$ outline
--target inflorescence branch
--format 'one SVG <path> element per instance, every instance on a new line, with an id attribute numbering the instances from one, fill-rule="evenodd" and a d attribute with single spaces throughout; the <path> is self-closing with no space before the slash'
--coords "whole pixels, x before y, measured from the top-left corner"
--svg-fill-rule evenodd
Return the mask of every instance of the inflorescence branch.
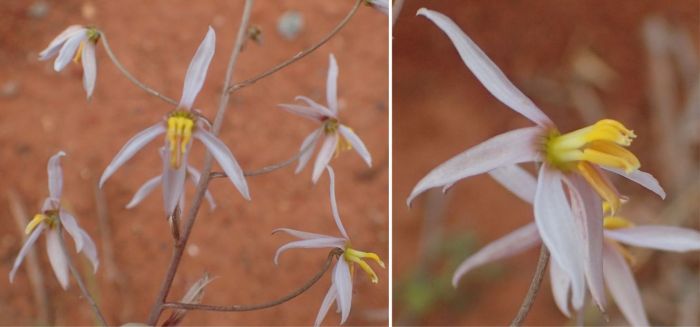
<path id="1" fill-rule="evenodd" d="M 537 295 L 540 288 L 549 259 L 550 255 L 547 247 L 543 244 L 541 248 L 536 270 L 527 293 L 519 310 L 515 317 L 511 322 L 511 326 L 521 326 L 524 320 L 527 316 Z"/>

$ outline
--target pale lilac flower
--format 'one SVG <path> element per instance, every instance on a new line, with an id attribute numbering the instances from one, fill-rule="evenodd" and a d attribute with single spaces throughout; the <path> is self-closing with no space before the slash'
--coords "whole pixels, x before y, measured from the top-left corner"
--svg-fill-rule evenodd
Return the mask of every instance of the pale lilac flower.
<path id="1" fill-rule="evenodd" d="M 208 32 L 194 56 L 186 73 L 183 90 L 183 94 L 178 107 L 173 111 L 162 121 L 142 131 L 128 141 L 106 168 L 100 180 L 100 187 L 122 165 L 136 154 L 142 148 L 159 135 L 166 133 L 165 143 L 166 157 L 163 172 L 160 179 L 162 183 L 165 209 L 169 216 L 173 212 L 183 195 L 184 184 L 187 172 L 187 159 L 192 142 L 192 138 L 198 139 L 209 151 L 227 175 L 229 179 L 240 192 L 246 200 L 250 200 L 248 188 L 243 172 L 232 153 L 222 141 L 208 131 L 210 127 L 207 121 L 197 112 L 191 109 L 196 96 L 202 88 L 206 76 L 207 70 L 215 51 L 215 32 L 210 26 Z"/>
<path id="2" fill-rule="evenodd" d="M 327 108 L 304 96 L 297 96 L 294 100 L 301 100 L 307 105 L 283 104 L 278 105 L 283 109 L 311 120 L 321 123 L 320 127 L 307 136 L 300 147 L 301 155 L 295 173 L 301 172 L 310 159 L 317 144 L 324 138 L 315 162 L 312 175 L 312 182 L 316 183 L 323 171 L 333 157 L 339 155 L 342 151 L 354 148 L 370 168 L 371 166 L 371 156 L 361 139 L 348 127 L 339 122 L 338 111 L 337 88 L 338 67 L 334 55 L 330 54 L 326 88 Z"/>
<path id="3" fill-rule="evenodd" d="M 316 327 L 321 324 L 333 302 L 337 303 L 338 310 L 341 314 L 341 325 L 348 319 L 352 302 L 352 277 L 354 270 L 353 262 L 359 265 L 362 270 L 367 273 L 373 283 L 378 283 L 378 276 L 363 259 L 370 259 L 376 261 L 382 268 L 386 267 L 377 254 L 357 250 L 351 247 L 350 239 L 340 219 L 335 197 L 334 184 L 334 174 L 331 166 L 326 167 L 330 180 L 330 200 L 333 217 L 341 235 L 341 237 L 318 234 L 306 232 L 285 228 L 280 228 L 273 232 L 282 231 L 302 240 L 288 243 L 280 247 L 275 254 L 274 263 L 278 265 L 278 258 L 286 250 L 297 248 L 337 248 L 343 250 L 342 260 L 339 258 L 332 271 L 332 283 L 323 301 L 315 321 Z"/>
<path id="4" fill-rule="evenodd" d="M 389 15 L 389 0 L 365 0 L 365 4 L 372 7 L 381 12 L 387 15 Z"/>
<path id="5" fill-rule="evenodd" d="M 456 182 L 467 177 L 526 162 L 540 163 L 535 192 L 528 194 L 534 204 L 535 223 L 544 242 L 554 259 L 571 280 L 575 307 L 580 307 L 584 299 L 585 278 L 594 279 L 592 285 L 602 285 L 602 213 L 600 199 L 610 213 L 614 213 L 619 207 L 624 198 L 602 172 L 601 168 L 632 180 L 664 197 L 664 191 L 650 174 L 639 171 L 640 162 L 626 147 L 630 145 L 635 135 L 620 123 L 609 119 L 602 120 L 593 125 L 562 135 L 551 120 L 528 98 L 509 81 L 503 73 L 483 52 L 452 20 L 440 13 L 422 8 L 417 13 L 428 18 L 445 32 L 456 48 L 462 60 L 489 92 L 509 107 L 534 122 L 535 126 L 514 130 L 494 137 L 456 156 L 429 172 L 414 188 L 407 200 L 409 204 L 417 195 L 433 187 L 443 187 L 444 191 Z M 604 304 L 604 296 L 600 287 L 596 286 L 592 294 L 601 308 Z M 505 168 L 501 173 L 506 180 L 513 178 Z M 572 199 L 572 205 L 568 202 L 566 189 Z"/>
<path id="6" fill-rule="evenodd" d="M 62 150 L 49 159 L 47 168 L 48 172 L 49 197 L 45 199 L 42 209 L 42 213 L 36 214 L 26 227 L 25 232 L 29 236 L 19 252 L 9 276 L 10 283 L 13 283 L 16 272 L 27 254 L 42 232 L 46 231 L 46 244 L 49 261 L 59 282 L 64 289 L 68 289 L 68 264 L 60 242 L 60 226 L 65 229 L 73 239 L 78 253 L 83 252 L 90 261 L 96 273 L 99 264 L 95 244 L 87 233 L 79 227 L 75 217 L 61 207 L 60 202 L 63 184 L 62 170 L 60 164 L 60 158 L 66 155 Z"/>
<path id="7" fill-rule="evenodd" d="M 77 63 L 81 63 L 83 68 L 83 86 L 87 94 L 87 98 L 90 98 L 94 89 L 96 77 L 96 67 L 95 46 L 100 38 L 100 33 L 95 27 L 87 27 L 79 25 L 72 25 L 67 28 L 60 34 L 50 42 L 49 46 L 38 55 L 40 60 L 47 60 L 58 54 L 57 58 L 54 62 L 54 70 L 58 72 L 65 68 L 71 60 Z"/>

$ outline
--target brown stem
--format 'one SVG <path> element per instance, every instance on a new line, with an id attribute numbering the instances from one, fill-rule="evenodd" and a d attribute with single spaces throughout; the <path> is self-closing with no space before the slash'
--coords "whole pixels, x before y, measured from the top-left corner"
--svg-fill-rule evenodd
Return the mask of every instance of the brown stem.
<path id="1" fill-rule="evenodd" d="M 511 326 L 520 326 L 528 314 L 533 304 L 542 282 L 547 265 L 550 257 L 549 252 L 545 245 L 542 245 L 535 273 L 532 280 L 528 291 L 515 318 L 511 321 Z"/>
<path id="2" fill-rule="evenodd" d="M 130 81 L 138 87 L 150 94 L 159 98 L 164 101 L 169 103 L 173 105 L 178 105 L 177 101 L 171 98 L 164 95 L 141 82 L 132 75 L 121 63 L 116 57 L 111 49 L 109 45 L 108 40 L 104 32 L 100 31 L 100 40 L 108 56 L 122 74 Z"/>
<path id="3" fill-rule="evenodd" d="M 235 312 L 261 310 L 282 304 L 298 296 L 306 291 L 314 285 L 329 269 L 333 259 L 333 257 L 338 257 L 342 254 L 342 250 L 336 248 L 329 253 L 325 262 L 320 271 L 315 274 L 312 278 L 299 288 L 284 296 L 275 300 L 259 304 L 249 305 L 217 305 L 197 304 L 176 302 L 166 303 L 162 306 L 166 308 L 192 310 L 218 311 L 220 312 Z M 338 260 L 343 260 L 339 258 Z"/>
<path id="4" fill-rule="evenodd" d="M 106 321 L 100 310 L 98 305 L 89 291 L 86 286 L 81 276 L 75 267 L 73 263 L 70 255 L 67 250 L 63 236 L 62 230 L 62 226 L 58 223 L 58 228 L 59 242 L 63 253 L 70 271 L 77 283 L 83 295 L 88 302 L 100 324 L 103 326 L 108 326 Z"/>
<path id="5" fill-rule="evenodd" d="M 184 219 L 184 224 L 181 236 L 176 242 L 167 271 L 156 300 L 152 308 L 147 321 L 147 325 L 155 325 L 162 311 L 164 303 L 168 295 L 195 221 L 210 179 L 210 175 L 213 159 L 211 154 L 207 152 L 205 158 L 200 180 L 195 191 L 192 205 Z M 233 69 L 246 37 L 246 32 L 250 17 L 253 3 L 253 0 L 246 0 L 243 11 L 242 17 L 234 47 L 230 57 L 226 73 L 218 110 L 210 132 L 216 136 L 219 132 L 229 100 L 230 93 L 225 91 L 229 88 L 232 78 Z"/>
<path id="6" fill-rule="evenodd" d="M 227 89 L 229 93 L 251 85 L 260 80 L 288 66 L 311 53 L 323 45 L 340 31 L 350 20 L 354 15 L 364 0 L 356 0 L 355 4 L 350 11 L 337 26 L 316 44 L 298 53 L 289 59 L 256 76 L 231 86 Z"/>

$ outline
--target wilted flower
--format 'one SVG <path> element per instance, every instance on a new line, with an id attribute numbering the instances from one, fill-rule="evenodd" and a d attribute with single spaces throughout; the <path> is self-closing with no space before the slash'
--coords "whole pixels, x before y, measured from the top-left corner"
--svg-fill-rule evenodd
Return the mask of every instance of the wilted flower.
<path id="1" fill-rule="evenodd" d="M 374 8 L 378 10 L 387 15 L 389 15 L 389 0 L 365 0 L 365 4 Z"/>
<path id="2" fill-rule="evenodd" d="M 75 63 L 82 63 L 83 71 L 83 85 L 89 99 L 94 91 L 96 76 L 96 69 L 95 46 L 100 38 L 100 33 L 95 27 L 86 27 L 78 25 L 71 25 L 55 38 L 51 42 L 48 47 L 41 52 L 39 56 L 39 60 L 47 60 L 58 54 L 54 64 L 54 70 L 58 72 L 62 70 L 72 59 Z"/>
<path id="3" fill-rule="evenodd" d="M 299 173 L 305 167 L 312 155 L 314 149 L 322 136 L 324 140 L 319 151 L 313 169 L 312 180 L 315 184 L 334 155 L 339 155 L 341 151 L 354 149 L 371 168 L 371 156 L 361 139 L 348 127 L 340 123 L 338 115 L 337 86 L 338 68 L 335 58 L 331 53 L 327 78 L 326 93 L 328 107 L 323 106 L 304 96 L 298 96 L 294 99 L 303 101 L 308 105 L 279 104 L 281 108 L 314 121 L 321 123 L 320 127 L 307 136 L 300 147 L 301 155 L 295 173 Z"/>
<path id="4" fill-rule="evenodd" d="M 652 176 L 637 169 L 641 166 L 636 156 L 625 148 L 631 144 L 635 134 L 617 121 L 609 119 L 602 120 L 593 125 L 562 135 L 549 118 L 528 98 L 509 81 L 503 73 L 453 21 L 440 13 L 423 8 L 418 11 L 418 15 L 424 15 L 445 32 L 454 45 L 465 64 L 494 96 L 509 107 L 534 122 L 537 126 L 518 129 L 494 137 L 456 156 L 429 172 L 414 188 L 407 200 L 408 204 L 419 194 L 430 188 L 443 186 L 445 190 L 459 180 L 478 174 L 526 162 L 541 162 L 533 199 L 536 225 L 545 244 L 555 260 L 571 279 L 575 306 L 581 307 L 584 297 L 584 269 L 590 279 L 598 279 L 593 285 L 601 285 L 601 273 L 590 269 L 601 271 L 602 249 L 602 221 L 601 198 L 608 212 L 612 214 L 619 208 L 623 198 L 603 173 L 601 168 L 632 180 L 664 197 L 664 192 Z M 593 296 L 602 308 L 605 295 L 598 293 L 600 288 L 592 289 Z M 566 184 L 573 206 L 569 205 L 563 184 Z M 505 180 L 513 178 L 513 183 L 517 183 L 517 179 L 504 170 Z"/>
<path id="5" fill-rule="evenodd" d="M 93 265 L 93 270 L 97 270 L 99 264 L 95 244 L 84 230 L 79 227 L 75 218 L 61 207 L 60 202 L 63 184 L 62 172 L 59 159 L 66 154 L 62 150 L 49 159 L 47 168 L 48 172 L 49 197 L 45 199 L 42 209 L 42 213 L 36 214 L 26 227 L 24 232 L 29 236 L 20 251 L 15 261 L 9 276 L 10 283 L 12 283 L 17 270 L 30 249 L 35 243 L 42 232 L 46 230 L 46 246 L 50 263 L 59 282 L 65 290 L 68 286 L 68 263 L 61 245 L 60 236 L 62 226 L 73 239 L 78 253 L 83 252 Z"/>
<path id="6" fill-rule="evenodd" d="M 187 71 L 184 83 L 183 94 L 178 107 L 167 115 L 164 120 L 142 131 L 128 141 L 106 168 L 100 180 L 100 187 L 122 165 L 157 136 L 166 133 L 165 144 L 166 151 L 164 169 L 161 178 L 164 194 L 164 205 L 168 215 L 172 214 L 183 194 L 184 184 L 187 171 L 187 158 L 193 137 L 200 140 L 220 165 L 230 180 L 242 194 L 245 199 L 250 199 L 248 188 L 244 175 L 234 156 L 222 141 L 208 131 L 210 127 L 208 122 L 197 112 L 192 109 L 193 102 L 203 85 L 207 71 L 215 50 L 215 32 L 210 26 L 208 32 L 194 56 Z"/>
<path id="7" fill-rule="evenodd" d="M 341 325 L 345 322 L 349 315 L 352 301 L 352 277 L 354 270 L 352 263 L 358 264 L 363 271 L 367 273 L 373 283 L 378 283 L 378 278 L 376 274 L 364 259 L 375 260 L 382 268 L 386 267 L 377 254 L 368 252 L 359 251 L 351 247 L 350 240 L 339 216 L 334 189 L 334 174 L 331 166 L 326 167 L 330 180 L 330 199 L 333 217 L 342 237 L 331 236 L 306 232 L 285 228 L 274 230 L 287 233 L 302 240 L 288 243 L 280 247 L 275 254 L 274 261 L 277 265 L 279 256 L 286 250 L 297 248 L 337 248 L 343 250 L 342 260 L 339 258 L 333 270 L 332 283 L 323 301 L 315 322 L 316 326 L 320 325 L 334 301 L 338 302 L 338 310 L 341 314 Z"/>

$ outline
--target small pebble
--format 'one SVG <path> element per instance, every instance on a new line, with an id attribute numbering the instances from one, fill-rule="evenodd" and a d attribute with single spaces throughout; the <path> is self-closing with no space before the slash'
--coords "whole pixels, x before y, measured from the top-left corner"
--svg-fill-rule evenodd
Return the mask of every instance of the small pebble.
<path id="1" fill-rule="evenodd" d="M 30 18 L 39 19 L 45 17 L 48 13 L 49 9 L 49 5 L 47 1 L 43 0 L 38 0 L 40 1 L 35 1 L 29 8 L 27 14 Z"/>
<path id="2" fill-rule="evenodd" d="M 286 39 L 291 41 L 295 39 L 303 29 L 304 21 L 303 16 L 299 12 L 295 11 L 287 11 L 278 19 L 277 29 L 281 36 Z"/>
<path id="3" fill-rule="evenodd" d="M 11 97 L 15 95 L 19 92 L 19 83 L 16 81 L 12 80 L 4 83 L 0 88 L 0 96 L 5 97 Z"/>

